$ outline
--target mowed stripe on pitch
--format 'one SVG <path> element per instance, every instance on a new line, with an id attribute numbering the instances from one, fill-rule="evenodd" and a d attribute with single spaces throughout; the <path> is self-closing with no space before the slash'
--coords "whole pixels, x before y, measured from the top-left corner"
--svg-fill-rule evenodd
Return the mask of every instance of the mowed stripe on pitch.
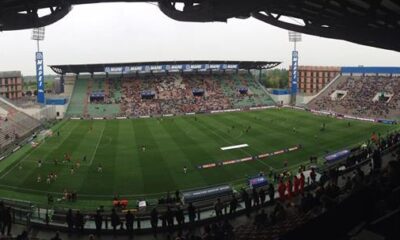
<path id="1" fill-rule="evenodd" d="M 150 130 L 155 138 L 155 142 L 159 148 L 163 149 L 162 153 L 165 160 L 166 159 L 165 163 L 175 183 L 175 189 L 168 189 L 173 192 L 177 189 L 187 188 L 204 185 L 206 183 L 200 174 L 195 169 L 191 167 L 190 156 L 188 156 L 187 148 L 194 150 L 193 154 L 203 154 L 204 152 L 197 148 L 193 148 L 193 145 L 197 147 L 197 144 L 186 137 L 178 128 L 175 122 L 175 118 L 171 119 L 166 119 L 159 123 L 154 124 Z M 188 167 L 188 174 L 184 175 L 183 168 L 184 166 Z M 182 145 L 184 139 L 186 144 Z"/>
<path id="2" fill-rule="evenodd" d="M 116 193 L 123 194 L 142 193 L 144 189 L 142 172 L 144 172 L 140 165 L 138 158 L 139 158 L 138 149 L 135 136 L 134 128 L 132 122 L 134 121 L 119 121 L 119 134 L 118 141 L 116 145 L 116 159 L 115 172 L 120 174 L 114 174 L 114 190 Z"/>
<path id="3" fill-rule="evenodd" d="M 153 128 L 157 124 L 154 119 L 142 119 L 137 121 L 137 124 L 134 125 L 134 130 L 136 131 L 135 138 L 139 148 L 144 145 L 146 149 L 145 151 L 139 150 L 139 159 L 141 167 L 143 171 L 143 175 L 144 193 L 149 193 L 171 191 L 175 191 L 176 185 L 174 179 L 171 175 L 171 173 L 167 163 L 168 159 L 165 158 L 163 152 L 164 149 L 162 145 L 159 146 L 150 128 Z M 162 139 L 160 135 L 157 136 Z"/>
<path id="4" fill-rule="evenodd" d="M 93 128 L 93 131 L 99 132 L 103 132 L 102 137 L 99 144 L 92 163 L 87 173 L 81 186 L 81 191 L 86 193 L 93 194 L 98 194 L 103 193 L 104 195 L 108 195 L 112 196 L 114 192 L 113 182 L 114 174 L 115 174 L 116 148 L 118 133 L 118 122 L 114 121 L 106 121 L 104 130 L 100 127 Z M 102 173 L 98 173 L 97 169 L 100 164 L 103 169 Z M 97 141 L 93 143 L 92 147 L 95 148 Z"/>
<path id="5" fill-rule="evenodd" d="M 180 160 L 173 167 L 176 172 L 177 170 L 177 177 L 181 179 L 179 183 L 179 189 L 187 188 L 200 187 L 205 185 L 209 183 L 202 173 L 197 169 L 198 164 L 197 164 L 196 158 L 207 159 L 212 162 L 215 156 L 210 155 L 203 147 L 200 143 L 202 141 L 208 141 L 197 134 L 196 133 L 192 126 L 187 124 L 184 122 L 174 118 L 174 121 L 167 124 L 161 124 L 164 130 L 164 131 L 168 132 L 171 138 L 170 144 L 174 146 L 172 147 L 178 150 L 179 155 L 176 155 L 176 158 Z M 184 175 L 183 168 L 185 165 L 188 169 L 188 173 Z M 174 151 L 170 151 L 170 155 L 175 155 Z"/>

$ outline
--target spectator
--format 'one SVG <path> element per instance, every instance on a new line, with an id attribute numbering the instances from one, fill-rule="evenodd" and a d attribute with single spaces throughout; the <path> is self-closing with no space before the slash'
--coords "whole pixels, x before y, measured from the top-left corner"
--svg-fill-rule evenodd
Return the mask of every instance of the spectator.
<path id="1" fill-rule="evenodd" d="M 283 182 L 281 179 L 278 185 L 278 189 L 279 199 L 282 201 L 286 200 L 285 199 L 286 186 Z"/>
<path id="2" fill-rule="evenodd" d="M 179 226 L 179 228 L 183 228 L 182 227 L 184 223 L 184 214 L 182 209 L 178 206 L 177 208 L 176 215 L 176 219 Z"/>
<path id="3" fill-rule="evenodd" d="M 293 192 L 294 196 L 298 196 L 297 195 L 299 192 L 300 179 L 295 175 L 293 179 L 294 179 L 294 190 Z"/>
<path id="4" fill-rule="evenodd" d="M 270 202 L 272 202 L 272 204 L 275 200 L 275 188 L 273 183 L 270 183 L 268 189 L 268 193 Z"/>
<path id="5" fill-rule="evenodd" d="M 231 200 L 229 204 L 230 208 L 230 214 L 235 213 L 237 208 L 238 202 L 238 201 L 235 195 L 233 195 Z"/>
<path id="6" fill-rule="evenodd" d="M 216 204 L 215 202 L 214 208 L 217 218 L 218 218 L 222 217 L 223 213 L 223 211 L 222 213 L 224 207 L 222 203 L 220 198 L 218 198 Z"/>
<path id="7" fill-rule="evenodd" d="M 262 209 L 260 213 L 256 215 L 255 220 L 255 224 L 259 230 L 261 228 L 266 224 L 268 216 L 267 214 L 266 214 L 264 209 Z"/>
<path id="8" fill-rule="evenodd" d="M 66 215 L 66 221 L 68 228 L 68 235 L 70 236 L 72 232 L 74 224 L 74 220 L 72 212 L 72 209 L 69 209 Z"/>
<path id="9" fill-rule="evenodd" d="M 175 192 L 175 198 L 176 202 L 180 202 L 180 192 L 181 191 L 177 190 Z"/>
<path id="10" fill-rule="evenodd" d="M 96 234 L 99 238 L 101 236 L 101 232 L 102 228 L 103 217 L 100 212 L 100 210 L 97 210 L 96 213 L 94 220 L 95 220 Z"/>
<path id="11" fill-rule="evenodd" d="M 79 233 L 83 233 L 84 229 L 84 218 L 82 214 L 81 214 L 79 210 L 76 212 L 75 219 L 75 225 L 76 229 Z"/>
<path id="12" fill-rule="evenodd" d="M 275 224 L 282 221 L 286 219 L 286 213 L 283 207 L 280 203 L 277 203 L 271 215 L 271 220 L 273 224 Z"/>
<path id="13" fill-rule="evenodd" d="M 304 191 L 305 181 L 305 177 L 303 172 L 301 172 L 300 175 L 299 185 L 299 189 L 300 193 L 303 193 Z"/>
<path id="14" fill-rule="evenodd" d="M 168 205 L 167 210 L 165 214 L 168 230 L 171 234 L 173 232 L 174 224 L 174 214 L 170 207 Z"/>
<path id="15" fill-rule="evenodd" d="M 311 168 L 310 177 L 312 185 L 313 184 L 317 183 L 316 182 L 316 175 L 315 168 Z"/>
<path id="16" fill-rule="evenodd" d="M 250 217 L 251 209 L 251 202 L 252 202 L 250 197 L 248 197 L 244 200 L 245 206 L 245 210 L 247 217 Z"/>
<path id="17" fill-rule="evenodd" d="M 132 238 L 133 237 L 134 229 L 134 215 L 130 212 L 132 211 L 128 210 L 125 216 L 126 226 L 127 231 L 129 236 L 129 238 Z"/>
<path id="18" fill-rule="evenodd" d="M 233 227 L 232 226 L 228 221 L 229 220 L 225 219 L 223 225 L 222 224 L 222 229 L 224 233 L 225 237 L 225 239 L 229 240 L 230 239 L 234 239 Z"/>
<path id="19" fill-rule="evenodd" d="M 151 210 L 151 225 L 153 233 L 153 236 L 156 237 L 157 235 L 158 219 L 158 212 L 156 208 L 153 208 L 152 212 Z"/>
<path id="20" fill-rule="evenodd" d="M 17 239 L 15 240 L 29 240 L 28 232 L 25 230 L 15 238 Z"/>
<path id="21" fill-rule="evenodd" d="M 196 216 L 196 209 L 193 204 L 194 203 L 189 203 L 188 210 L 189 221 L 191 224 L 194 223 Z"/>
<path id="22" fill-rule="evenodd" d="M 252 190 L 252 195 L 253 203 L 255 207 L 258 207 L 260 202 L 259 201 L 259 195 L 256 189 L 254 187 Z"/>
<path id="23" fill-rule="evenodd" d="M 265 206 L 264 205 L 266 198 L 266 193 L 264 189 L 265 188 L 261 188 L 259 191 L 259 197 L 261 206 Z"/>
<path id="24" fill-rule="evenodd" d="M 373 165 L 374 171 L 379 172 L 381 169 L 382 161 L 381 157 L 381 153 L 380 153 L 379 149 L 375 149 L 377 150 L 374 150 L 372 157 L 373 161 Z"/>
<path id="25" fill-rule="evenodd" d="M 59 237 L 59 232 L 57 231 L 54 237 L 50 239 L 53 240 L 61 240 L 60 235 Z"/>
<path id="26" fill-rule="evenodd" d="M 289 200 L 292 198 L 293 192 L 292 193 L 293 189 L 292 182 L 290 178 L 289 178 L 286 184 L 287 194 L 288 192 L 287 197 Z"/>
<path id="27" fill-rule="evenodd" d="M 12 217 L 11 208 L 9 207 L 7 207 L 5 211 L 3 216 L 3 220 L 2 235 L 6 234 L 5 233 L 6 228 L 7 230 L 7 236 L 11 236 L 12 222 Z"/>
<path id="28" fill-rule="evenodd" d="M 3 229 L 4 223 L 4 219 L 5 209 L 3 201 L 1 201 L 0 204 L 0 230 L 3 235 L 4 233 Z"/>
<path id="29" fill-rule="evenodd" d="M 116 231 L 118 225 L 119 227 L 119 224 L 122 228 L 122 225 L 119 215 L 117 214 L 115 209 L 113 207 L 110 217 L 111 221 L 111 225 L 113 229 L 113 235 L 116 236 Z"/>

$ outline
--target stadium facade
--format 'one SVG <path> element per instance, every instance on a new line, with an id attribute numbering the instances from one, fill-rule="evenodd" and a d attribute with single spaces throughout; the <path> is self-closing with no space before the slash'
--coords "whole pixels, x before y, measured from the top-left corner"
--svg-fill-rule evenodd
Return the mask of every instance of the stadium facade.
<path id="1" fill-rule="evenodd" d="M 341 73 L 340 67 L 322 66 L 298 66 L 298 93 L 311 95 L 315 95 L 327 85 L 331 81 L 338 75 Z M 289 67 L 289 79 L 293 78 L 292 77 L 292 66 Z M 289 81 L 289 87 L 290 89 L 293 81 Z"/>
<path id="2" fill-rule="evenodd" d="M 0 92 L 1 96 L 11 100 L 16 100 L 21 98 L 22 97 L 23 89 L 23 80 L 22 75 L 20 71 L 10 71 L 6 72 L 0 72 Z"/>

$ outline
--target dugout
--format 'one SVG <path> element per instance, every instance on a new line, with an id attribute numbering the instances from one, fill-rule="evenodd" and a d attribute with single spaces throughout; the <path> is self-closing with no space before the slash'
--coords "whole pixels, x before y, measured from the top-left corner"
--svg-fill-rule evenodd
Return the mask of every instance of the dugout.
<path id="1" fill-rule="evenodd" d="M 141 98 L 144 99 L 154 99 L 155 97 L 155 92 L 150 90 L 145 90 L 141 92 Z"/>
<path id="2" fill-rule="evenodd" d="M 103 91 L 93 91 L 90 95 L 89 99 L 91 103 L 102 102 L 104 102 L 105 98 L 105 95 Z"/>

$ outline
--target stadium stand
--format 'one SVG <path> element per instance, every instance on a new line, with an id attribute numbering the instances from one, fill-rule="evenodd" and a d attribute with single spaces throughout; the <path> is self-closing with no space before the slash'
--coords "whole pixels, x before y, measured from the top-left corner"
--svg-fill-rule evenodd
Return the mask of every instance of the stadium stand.
<path id="1" fill-rule="evenodd" d="M 309 109 L 322 110 L 355 116 L 374 118 L 395 119 L 400 116 L 399 105 L 400 107 L 400 97 L 398 93 L 400 90 L 400 77 L 378 76 L 341 76 L 323 92 L 314 99 L 308 104 Z"/>
<path id="2" fill-rule="evenodd" d="M 0 111 L 2 114 L 0 121 L 0 147 L 3 148 L 15 141 L 21 138 L 26 136 L 38 127 L 40 126 L 40 122 L 36 119 L 18 110 L 7 102 L 5 99 L 1 98 L 0 101 Z"/>
<path id="3" fill-rule="evenodd" d="M 258 106 L 266 106 L 275 104 L 271 97 L 256 81 L 248 72 L 236 74 L 215 74 L 211 75 L 203 74 L 173 74 L 169 75 L 161 74 L 147 75 L 131 77 L 115 78 L 100 78 L 89 79 L 81 78 L 77 79 L 70 103 L 67 113 L 68 116 L 101 117 L 111 117 L 122 116 L 133 117 L 168 114 L 181 114 L 195 112 L 206 112 L 216 110 L 222 110 L 236 108 L 246 108 Z M 91 95 L 96 94 L 101 98 L 93 100 Z"/>

